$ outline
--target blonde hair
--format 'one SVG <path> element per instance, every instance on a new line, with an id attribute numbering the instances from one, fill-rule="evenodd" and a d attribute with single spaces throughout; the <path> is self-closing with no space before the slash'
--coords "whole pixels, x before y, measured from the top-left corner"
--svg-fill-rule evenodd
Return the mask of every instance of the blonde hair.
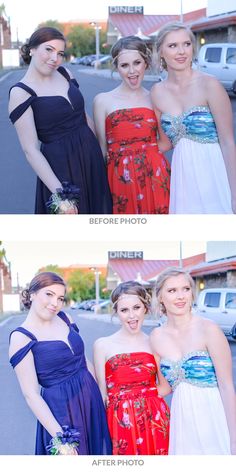
<path id="1" fill-rule="evenodd" d="M 193 49 L 193 59 L 195 59 L 196 55 L 196 39 L 193 33 L 190 28 L 186 25 L 180 22 L 173 22 L 165 25 L 160 29 L 157 35 L 156 41 L 157 59 L 157 67 L 160 72 L 162 68 L 166 70 L 167 70 L 167 66 L 165 61 L 164 58 L 161 58 L 161 48 L 165 39 L 168 34 L 174 31 L 183 30 L 187 32 L 191 41 Z"/>
<path id="2" fill-rule="evenodd" d="M 167 280 L 172 277 L 176 277 L 182 275 L 186 277 L 189 283 L 192 293 L 192 302 L 196 301 L 195 300 L 195 285 L 194 281 L 189 272 L 179 267 L 169 267 L 159 274 L 156 281 L 152 298 L 152 306 L 153 312 L 157 314 L 157 313 L 166 315 L 166 309 L 163 303 L 160 302 L 160 295 L 164 285 Z"/>

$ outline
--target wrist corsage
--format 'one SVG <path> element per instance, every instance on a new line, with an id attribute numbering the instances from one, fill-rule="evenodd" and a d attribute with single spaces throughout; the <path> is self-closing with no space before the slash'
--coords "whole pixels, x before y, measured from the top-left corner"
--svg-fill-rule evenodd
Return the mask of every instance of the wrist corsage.
<path id="1" fill-rule="evenodd" d="M 80 189 L 75 185 L 71 184 L 68 182 L 62 182 L 62 188 L 55 189 L 57 191 L 51 195 L 49 200 L 46 204 L 51 214 L 67 214 L 65 213 L 78 214 L 79 212 L 79 193 Z"/>
<path id="2" fill-rule="evenodd" d="M 49 444 L 46 448 L 48 455 L 79 455 L 79 438 L 80 434 L 77 430 L 69 428 L 69 426 L 63 425 L 62 428 L 63 432 L 57 432 L 55 437 L 51 439 Z"/>

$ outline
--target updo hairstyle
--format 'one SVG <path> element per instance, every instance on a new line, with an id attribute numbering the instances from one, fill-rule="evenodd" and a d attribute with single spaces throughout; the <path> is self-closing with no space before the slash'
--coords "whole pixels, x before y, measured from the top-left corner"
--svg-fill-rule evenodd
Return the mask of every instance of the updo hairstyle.
<path id="1" fill-rule="evenodd" d="M 169 33 L 176 31 L 183 30 L 187 32 L 188 34 L 193 47 L 193 59 L 197 58 L 196 57 L 196 39 L 193 33 L 189 27 L 181 22 L 176 22 L 168 23 L 163 26 L 159 31 L 157 35 L 156 42 L 157 58 L 157 67 L 160 72 L 163 69 L 167 71 L 167 66 L 165 61 L 163 57 L 161 57 L 161 48 L 166 37 Z"/>
<path id="2" fill-rule="evenodd" d="M 152 309 L 155 314 L 164 315 L 166 316 L 166 309 L 160 298 L 161 292 L 166 281 L 168 279 L 172 277 L 177 277 L 181 275 L 185 276 L 187 279 L 192 292 L 192 304 L 195 300 L 195 284 L 193 279 L 189 273 L 181 268 L 177 267 L 169 267 L 159 274 L 156 281 L 153 294 L 152 303 Z"/>
<path id="3" fill-rule="evenodd" d="M 151 51 L 143 40 L 136 36 L 126 36 L 128 37 L 121 38 L 112 46 L 111 51 L 111 55 L 113 60 L 112 62 L 114 69 L 117 69 L 118 65 L 118 59 L 119 55 L 122 51 L 123 50 L 133 50 L 138 51 L 144 60 L 147 68 L 151 65 Z"/>
<path id="4" fill-rule="evenodd" d="M 51 27 L 42 27 L 38 29 L 31 35 L 31 36 L 28 42 L 24 44 L 21 48 L 20 52 L 23 60 L 25 64 L 30 64 L 31 58 L 30 51 L 32 48 L 36 48 L 43 43 L 56 39 L 64 41 L 65 44 L 66 42 L 64 35 L 61 32 L 55 28 Z"/>
<path id="5" fill-rule="evenodd" d="M 144 305 L 145 307 L 146 313 L 148 313 L 150 309 L 151 299 L 151 297 L 147 291 L 144 286 L 143 286 L 139 283 L 135 281 L 125 281 L 127 282 L 120 283 L 112 292 L 111 296 L 111 300 L 113 304 L 113 309 L 115 313 L 117 312 L 118 302 L 122 295 L 133 295 L 137 296 Z"/>
<path id="6" fill-rule="evenodd" d="M 24 306 L 26 309 L 30 309 L 31 305 L 31 294 L 36 292 L 43 288 L 50 286 L 54 284 L 58 284 L 63 285 L 66 290 L 66 285 L 62 277 L 55 273 L 51 272 L 41 272 L 34 277 L 27 288 L 22 291 L 22 302 Z"/>

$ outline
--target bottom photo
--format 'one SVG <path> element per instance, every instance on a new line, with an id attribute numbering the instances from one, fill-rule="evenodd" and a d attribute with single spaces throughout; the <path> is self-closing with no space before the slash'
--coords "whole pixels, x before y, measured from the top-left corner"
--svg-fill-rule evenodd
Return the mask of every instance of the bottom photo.
<path id="1" fill-rule="evenodd" d="M 176 242 L 80 242 L 33 242 L 0 241 L 0 381 L 4 382 L 0 394 L 0 422 L 0 455 L 115 455 L 121 457 L 139 457 L 153 455 L 236 455 L 236 406 L 235 395 L 236 373 L 236 241 Z"/>

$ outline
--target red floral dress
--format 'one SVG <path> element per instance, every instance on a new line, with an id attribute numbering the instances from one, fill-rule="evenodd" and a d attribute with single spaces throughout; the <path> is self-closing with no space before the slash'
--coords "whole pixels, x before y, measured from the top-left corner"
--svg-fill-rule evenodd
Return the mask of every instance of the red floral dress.
<path id="1" fill-rule="evenodd" d="M 163 154 L 158 151 L 157 140 L 157 121 L 154 111 L 146 107 L 137 107 L 129 109 L 122 109 L 114 111 L 107 116 L 106 122 L 107 157 L 108 175 L 109 183 L 113 199 L 113 213 L 118 214 L 168 214 L 169 208 L 170 166 Z"/>
<path id="2" fill-rule="evenodd" d="M 159 397 L 156 382 L 156 374 L 157 372 L 156 363 L 153 355 L 146 352 L 135 352 L 128 354 L 118 354 L 110 358 L 106 363 L 105 369 L 108 400 L 107 407 L 107 416 L 109 429 L 112 440 L 114 455 L 168 455 L 169 428 L 169 408 L 163 399 Z"/>

